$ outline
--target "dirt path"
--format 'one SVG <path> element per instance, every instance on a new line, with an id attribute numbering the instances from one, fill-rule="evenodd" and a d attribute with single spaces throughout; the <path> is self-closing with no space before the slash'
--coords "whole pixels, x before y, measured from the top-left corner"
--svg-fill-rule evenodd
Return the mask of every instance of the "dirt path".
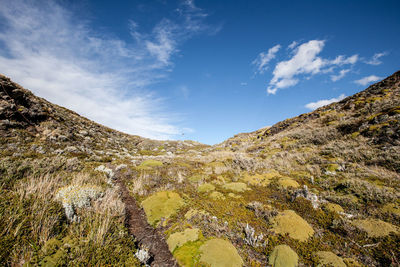
<path id="1" fill-rule="evenodd" d="M 139 247 L 142 246 L 146 247 L 151 256 L 151 258 L 148 263 L 150 266 L 159 267 L 179 266 L 169 250 L 168 246 L 162 234 L 160 233 L 150 225 L 148 223 L 143 209 L 139 207 L 135 200 L 129 193 L 125 184 L 125 180 L 130 177 L 129 174 L 122 175 L 118 172 L 115 173 L 116 182 L 120 187 L 122 201 L 124 202 L 125 206 L 126 219 L 125 223 L 128 228 L 129 233 L 134 237 Z"/>

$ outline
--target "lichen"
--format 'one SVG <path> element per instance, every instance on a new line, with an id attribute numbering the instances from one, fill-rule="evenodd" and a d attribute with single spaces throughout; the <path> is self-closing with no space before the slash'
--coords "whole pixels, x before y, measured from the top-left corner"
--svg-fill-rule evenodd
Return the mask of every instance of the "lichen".
<path id="1" fill-rule="evenodd" d="M 174 214 L 184 205 L 184 201 L 179 194 L 171 191 L 160 191 L 145 199 L 142 203 L 143 208 L 146 214 L 148 222 L 154 226 L 161 218 L 168 218 Z"/>
<path id="2" fill-rule="evenodd" d="M 289 246 L 285 245 L 279 245 L 274 248 L 272 252 L 269 256 L 269 264 L 273 266 L 274 267 L 294 267 L 298 266 L 298 260 L 299 258 L 296 252 L 292 250 Z"/>
<path id="3" fill-rule="evenodd" d="M 81 208 L 90 206 L 91 200 L 94 200 L 101 196 L 103 193 L 101 188 L 97 186 L 91 185 L 77 186 L 79 185 L 69 185 L 71 186 L 66 186 L 58 190 L 56 195 L 56 199 L 60 200 L 64 208 L 66 216 L 70 221 L 74 221 L 79 220 L 75 214 L 75 208 Z"/>

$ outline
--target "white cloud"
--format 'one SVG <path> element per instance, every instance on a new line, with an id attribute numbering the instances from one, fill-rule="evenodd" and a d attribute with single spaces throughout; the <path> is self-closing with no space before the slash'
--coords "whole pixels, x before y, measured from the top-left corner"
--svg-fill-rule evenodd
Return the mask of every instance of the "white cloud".
<path id="1" fill-rule="evenodd" d="M 78 20 L 70 11 L 54 2 L 44 1 L 12 1 L 0 0 L 0 20 L 2 24 L 0 31 L 0 71 L 36 94 L 53 102 L 71 109 L 95 121 L 124 132 L 159 139 L 172 138 L 182 130 L 174 124 L 180 119 L 178 115 L 168 112 L 164 100 L 145 88 L 149 85 L 158 82 L 166 76 L 172 55 L 177 52 L 177 47 L 185 38 L 174 33 L 180 28 L 183 33 L 189 35 L 204 29 L 200 17 L 196 17 L 192 0 L 183 5 L 180 16 L 184 21 L 191 20 L 190 25 L 162 21 L 148 34 L 137 32 L 138 25 L 132 21 L 130 25 L 132 35 L 137 42 L 126 42 L 119 39 L 108 37 L 89 28 L 88 24 Z"/>
<path id="2" fill-rule="evenodd" d="M 364 86 L 372 82 L 375 82 L 381 79 L 382 79 L 382 78 L 375 75 L 372 75 L 365 77 L 358 80 L 353 81 L 356 83 Z"/>
<path id="3" fill-rule="evenodd" d="M 276 53 L 278 52 L 281 47 L 282 46 L 278 44 L 273 47 L 269 49 L 267 53 L 261 52 L 258 56 L 252 63 L 254 66 L 255 64 L 257 68 L 257 72 L 261 74 L 265 71 L 267 70 L 269 62 L 276 57 Z"/>
<path id="4" fill-rule="evenodd" d="M 344 69 L 340 70 L 339 74 L 335 75 L 331 75 L 331 79 L 334 83 L 335 82 L 341 79 L 349 72 L 350 72 L 350 69 Z"/>
<path id="5" fill-rule="evenodd" d="M 347 64 L 355 64 L 358 60 L 358 55 L 354 55 L 350 57 L 346 57 L 342 55 L 340 55 L 330 62 L 330 63 L 334 65 L 339 65 L 339 66 Z"/>
<path id="6" fill-rule="evenodd" d="M 243 86 L 247 86 L 249 84 L 246 82 L 241 82 L 240 85 Z"/>
<path id="7" fill-rule="evenodd" d="M 371 59 L 364 62 L 367 64 L 372 65 L 378 65 L 382 64 L 382 61 L 379 59 L 382 57 L 388 54 L 385 52 L 381 52 L 383 53 L 375 53 Z"/>
<path id="8" fill-rule="evenodd" d="M 350 57 L 346 57 L 342 55 L 338 56 L 333 60 L 329 60 L 318 56 L 323 49 L 325 44 L 325 40 L 311 40 L 296 47 L 293 51 L 293 56 L 288 60 L 278 62 L 273 72 L 273 76 L 269 83 L 267 90 L 268 94 L 275 94 L 279 88 L 280 89 L 290 87 L 296 85 L 299 81 L 299 75 L 307 75 L 307 79 L 314 75 L 320 73 L 328 73 L 333 71 L 338 66 L 350 64 L 355 64 L 358 60 L 358 55 L 354 55 Z"/>
<path id="9" fill-rule="evenodd" d="M 339 97 L 335 98 L 328 99 L 322 100 L 320 100 L 316 102 L 312 102 L 305 105 L 305 107 L 311 110 L 314 110 L 320 107 L 331 104 L 332 103 L 337 102 L 343 100 L 346 96 L 343 94 L 342 93 Z"/>
<path id="10" fill-rule="evenodd" d="M 288 49 L 294 49 L 298 44 L 298 42 L 294 41 L 289 45 L 288 44 Z"/>

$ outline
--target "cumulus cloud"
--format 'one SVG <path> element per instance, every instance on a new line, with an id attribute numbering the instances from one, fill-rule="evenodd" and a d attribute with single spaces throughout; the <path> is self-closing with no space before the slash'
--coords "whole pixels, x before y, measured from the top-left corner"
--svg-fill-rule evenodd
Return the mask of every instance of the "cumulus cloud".
<path id="1" fill-rule="evenodd" d="M 182 22 L 177 22 L 161 20 L 150 33 L 139 33 L 137 23 L 131 21 L 130 25 L 133 41 L 129 42 L 99 33 L 90 28 L 88 23 L 79 20 L 66 8 L 51 1 L 12 1 L 0 0 L 0 25 L 0 71 L 36 94 L 53 102 L 71 109 L 95 121 L 124 132 L 159 139 L 172 138 L 183 130 L 176 126 L 179 116 L 167 111 L 164 100 L 145 88 L 150 85 L 164 79 L 171 64 L 171 56 L 177 52 L 179 44 L 186 39 L 175 33 L 179 30 L 189 36 L 204 30 L 202 19 L 206 15 L 196 8 L 191 0 L 182 4 L 178 17 Z"/>
<path id="2" fill-rule="evenodd" d="M 342 69 L 342 71 L 341 69 L 337 75 L 331 75 L 331 79 L 334 83 L 335 82 L 341 79 L 349 72 L 350 72 L 350 69 Z"/>
<path id="3" fill-rule="evenodd" d="M 378 81 L 382 78 L 375 75 L 372 75 L 365 77 L 358 80 L 353 81 L 356 83 L 364 86 L 372 82 L 374 82 Z"/>
<path id="4" fill-rule="evenodd" d="M 257 73 L 263 74 L 268 68 L 268 63 L 273 59 L 276 57 L 276 53 L 278 52 L 281 47 L 282 46 L 278 44 L 273 47 L 269 49 L 267 53 L 261 52 L 258 56 L 258 57 L 251 63 L 257 67 Z"/>
<path id="5" fill-rule="evenodd" d="M 309 103 L 305 105 L 305 107 L 311 110 L 314 110 L 323 106 L 328 105 L 332 103 L 337 102 L 343 100 L 346 96 L 343 94 L 342 93 L 339 97 L 335 98 L 319 100 L 319 101 Z"/>
<path id="6" fill-rule="evenodd" d="M 383 53 L 375 53 L 371 59 L 370 60 L 366 60 L 365 63 L 371 65 L 378 65 L 382 64 L 382 61 L 379 59 L 382 57 L 388 54 L 385 52 L 381 52 Z"/>
<path id="7" fill-rule="evenodd" d="M 312 40 L 297 46 L 293 48 L 293 53 L 290 59 L 278 62 L 273 71 L 273 76 L 269 83 L 267 90 L 268 94 L 275 94 L 278 90 L 296 85 L 300 80 L 301 75 L 307 75 L 309 77 L 319 73 L 325 73 L 332 72 L 334 68 L 350 64 L 350 65 L 355 64 L 358 60 L 358 55 L 355 55 L 348 57 L 341 55 L 337 56 L 335 59 L 331 60 L 320 57 L 319 55 L 323 49 L 325 44 L 325 40 Z"/>

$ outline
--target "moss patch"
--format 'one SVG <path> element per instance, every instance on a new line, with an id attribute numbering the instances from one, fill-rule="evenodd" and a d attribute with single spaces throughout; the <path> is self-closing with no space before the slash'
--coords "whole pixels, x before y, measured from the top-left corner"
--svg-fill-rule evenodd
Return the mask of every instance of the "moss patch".
<path id="1" fill-rule="evenodd" d="M 218 200 L 218 199 L 222 200 L 225 199 L 225 196 L 221 193 L 217 191 L 215 191 L 210 194 L 210 198 L 212 198 L 214 200 Z"/>
<path id="2" fill-rule="evenodd" d="M 324 209 L 331 212 L 337 213 L 344 212 L 344 210 L 340 205 L 332 203 L 328 203 L 324 205 L 323 208 Z"/>
<path id="3" fill-rule="evenodd" d="M 389 203 L 385 205 L 384 206 L 382 210 L 385 212 L 393 214 L 400 216 L 400 206 L 395 204 L 396 203 Z"/>
<path id="4" fill-rule="evenodd" d="M 174 192 L 166 191 L 157 192 L 157 193 L 145 199 L 142 203 L 142 205 L 146 214 L 148 222 L 154 226 L 161 218 L 168 218 L 172 215 L 176 213 L 184 204 L 184 202 L 180 195 Z"/>
<path id="5" fill-rule="evenodd" d="M 212 239 L 207 241 L 201 246 L 199 250 L 201 254 L 200 261 L 213 267 L 235 267 L 235 266 L 239 267 L 243 266 L 243 260 L 239 255 L 236 249 L 230 242 L 223 239 Z"/>
<path id="6" fill-rule="evenodd" d="M 160 161 L 149 159 L 151 160 L 146 160 L 141 163 L 140 165 L 136 167 L 136 169 L 143 170 L 147 170 L 155 167 L 159 167 L 163 166 L 163 163 Z"/>
<path id="7" fill-rule="evenodd" d="M 354 226 L 363 231 L 367 232 L 368 236 L 371 237 L 381 237 L 389 235 L 391 232 L 398 233 L 398 231 L 397 227 L 389 223 L 376 219 L 366 219 L 362 220 L 354 220 L 352 223 Z"/>
<path id="8" fill-rule="evenodd" d="M 175 258 L 178 262 L 180 266 L 186 267 L 199 266 L 203 266 L 198 263 L 198 261 L 200 257 L 199 252 L 200 246 L 204 244 L 203 243 L 202 241 L 197 241 L 193 242 L 188 242 L 182 246 L 177 248 L 174 252 L 173 254 Z"/>
<path id="9" fill-rule="evenodd" d="M 343 259 L 339 257 L 333 253 L 329 251 L 320 251 L 315 253 L 315 254 L 319 259 L 318 264 L 319 262 L 318 266 L 322 266 L 341 267 L 346 267 L 346 265 L 343 260 Z"/>
<path id="10" fill-rule="evenodd" d="M 292 238 L 301 241 L 305 241 L 314 234 L 313 228 L 301 217 L 291 210 L 286 210 L 281 212 L 275 217 L 271 221 L 273 225 L 272 229 L 275 233 L 284 235 L 287 234 Z"/>
<path id="11" fill-rule="evenodd" d="M 198 215 L 207 215 L 207 212 L 203 211 L 205 210 L 200 210 L 200 211 L 195 209 L 191 209 L 184 215 L 185 217 L 185 219 L 189 220 L 194 217 Z"/>
<path id="12" fill-rule="evenodd" d="M 268 186 L 271 182 L 273 178 L 281 176 L 276 172 L 272 172 L 270 173 L 260 174 L 250 175 L 246 173 L 244 175 L 242 180 L 246 182 L 251 185 L 266 186 Z"/>
<path id="13" fill-rule="evenodd" d="M 285 189 L 290 187 L 295 188 L 297 188 L 301 186 L 294 180 L 290 178 L 285 178 L 287 177 L 283 178 L 282 178 L 278 180 L 278 184 L 284 188 L 285 188 Z"/>
<path id="14" fill-rule="evenodd" d="M 226 184 L 222 187 L 226 190 L 228 190 L 238 192 L 243 192 L 249 189 L 245 183 L 239 182 L 234 182 Z"/>
<path id="15" fill-rule="evenodd" d="M 181 246 L 190 241 L 194 241 L 198 240 L 200 231 L 199 229 L 185 229 L 184 231 L 171 234 L 167 240 L 167 243 L 171 252 L 173 252 L 176 248 Z"/>
<path id="16" fill-rule="evenodd" d="M 292 250 L 289 246 L 285 245 L 280 245 L 275 247 L 269 257 L 269 264 L 273 266 L 274 267 L 293 267 L 298 266 L 298 256 L 296 252 Z"/>
<path id="17" fill-rule="evenodd" d="M 216 190 L 215 189 L 215 186 L 209 183 L 206 183 L 201 185 L 197 188 L 197 191 L 200 193 L 206 193 L 212 191 Z"/>

